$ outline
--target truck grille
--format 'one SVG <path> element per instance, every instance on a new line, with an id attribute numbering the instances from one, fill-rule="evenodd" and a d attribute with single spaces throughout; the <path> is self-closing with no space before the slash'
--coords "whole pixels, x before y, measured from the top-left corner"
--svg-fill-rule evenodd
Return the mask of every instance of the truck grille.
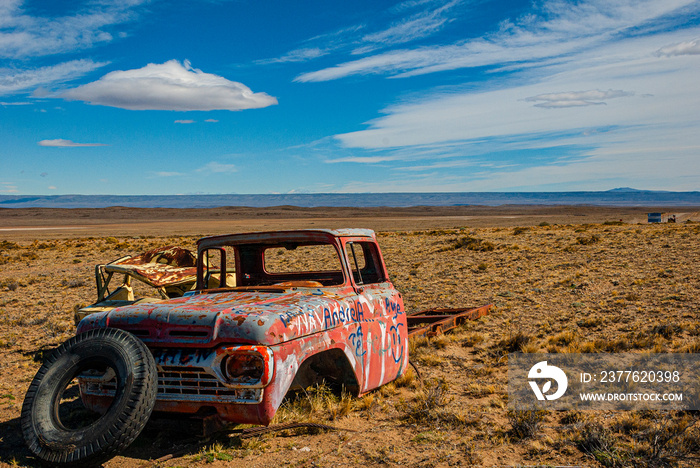
<path id="1" fill-rule="evenodd" d="M 213 375 L 208 373 L 204 368 L 198 367 L 164 366 L 158 366 L 158 382 L 157 401 L 189 401 L 223 403 L 259 403 L 262 399 L 262 389 L 250 389 L 230 388 L 226 386 Z M 82 391 L 88 395 L 111 397 L 115 396 L 116 386 L 116 381 L 102 383 L 89 382 L 82 386 Z"/>
<path id="2" fill-rule="evenodd" d="M 158 378 L 158 400 L 186 401 L 190 400 L 220 402 L 259 402 L 262 394 L 254 389 L 238 389 L 226 387 L 214 376 L 206 372 L 204 368 L 196 367 L 163 366 L 159 369 Z"/>

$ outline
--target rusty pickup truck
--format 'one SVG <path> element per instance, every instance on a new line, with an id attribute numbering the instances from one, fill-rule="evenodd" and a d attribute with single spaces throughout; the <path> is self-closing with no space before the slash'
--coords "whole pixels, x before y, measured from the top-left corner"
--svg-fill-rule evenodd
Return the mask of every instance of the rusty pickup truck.
<path id="1" fill-rule="evenodd" d="M 198 240 L 195 287 L 181 297 L 155 302 L 138 302 L 87 315 L 79 322 L 76 335 L 53 352 L 39 370 L 25 397 L 21 420 L 24 437 L 31 451 L 41 460 L 57 465 L 98 465 L 125 448 L 138 436 L 153 410 L 213 417 L 225 422 L 269 425 L 288 390 L 324 382 L 359 396 L 399 377 L 408 367 L 407 321 L 402 297 L 390 281 L 375 234 L 365 229 L 260 232 L 209 237 Z M 60 408 L 69 397 L 71 385 L 79 389 L 79 397 L 73 397 L 91 417 L 71 418 L 77 412 Z"/>

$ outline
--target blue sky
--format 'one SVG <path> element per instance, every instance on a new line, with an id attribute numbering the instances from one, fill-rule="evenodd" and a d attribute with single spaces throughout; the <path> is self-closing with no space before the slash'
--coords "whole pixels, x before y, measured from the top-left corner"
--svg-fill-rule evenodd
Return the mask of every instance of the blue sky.
<path id="1" fill-rule="evenodd" d="M 587 0 L 579 1 L 455 0 L 357 1 L 353 2 L 99 0 L 0 0 L 0 194 L 138 194 L 604 190 L 619 187 L 660 190 L 700 190 L 700 3 L 696 0 Z"/>

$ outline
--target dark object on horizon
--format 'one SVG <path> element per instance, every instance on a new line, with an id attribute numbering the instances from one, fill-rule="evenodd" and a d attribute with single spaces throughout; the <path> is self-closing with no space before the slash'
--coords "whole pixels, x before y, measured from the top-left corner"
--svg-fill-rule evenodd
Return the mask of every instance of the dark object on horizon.
<path id="1" fill-rule="evenodd" d="M 664 222 L 671 223 L 676 223 L 676 215 L 674 214 L 660 213 L 656 212 L 654 213 L 647 213 L 648 217 L 648 223 L 660 223 Z"/>

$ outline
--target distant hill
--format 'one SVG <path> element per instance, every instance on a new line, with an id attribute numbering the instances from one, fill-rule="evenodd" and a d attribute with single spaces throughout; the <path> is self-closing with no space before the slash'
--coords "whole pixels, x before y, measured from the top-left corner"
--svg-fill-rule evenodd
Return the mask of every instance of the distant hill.
<path id="1" fill-rule="evenodd" d="M 625 193 L 640 192 L 644 192 L 644 190 L 641 190 L 628 187 L 619 187 L 621 188 L 616 188 L 609 190 L 608 191 L 608 192 L 619 193 Z"/>
<path id="2" fill-rule="evenodd" d="M 608 191 L 588 192 L 465 192 L 443 193 L 364 193 L 274 194 L 246 195 L 236 194 L 202 195 L 59 195 L 52 196 L 34 195 L 15 196 L 0 194 L 0 208 L 101 208 L 113 206 L 148 208 L 211 208 L 227 206 L 264 207 L 285 205 L 303 207 L 375 207 L 444 206 L 478 205 L 489 206 L 512 205 L 579 205 L 614 206 L 700 206 L 700 192 L 675 192 L 639 190 L 630 188 L 617 188 Z"/>
<path id="3" fill-rule="evenodd" d="M 618 193 L 648 193 L 652 194 L 659 193 L 672 193 L 674 192 L 662 191 L 657 191 L 641 190 L 633 188 L 627 187 L 621 187 L 619 188 L 615 188 L 607 191 L 607 192 Z M 680 192 L 678 193 L 682 193 L 684 192 Z"/>

